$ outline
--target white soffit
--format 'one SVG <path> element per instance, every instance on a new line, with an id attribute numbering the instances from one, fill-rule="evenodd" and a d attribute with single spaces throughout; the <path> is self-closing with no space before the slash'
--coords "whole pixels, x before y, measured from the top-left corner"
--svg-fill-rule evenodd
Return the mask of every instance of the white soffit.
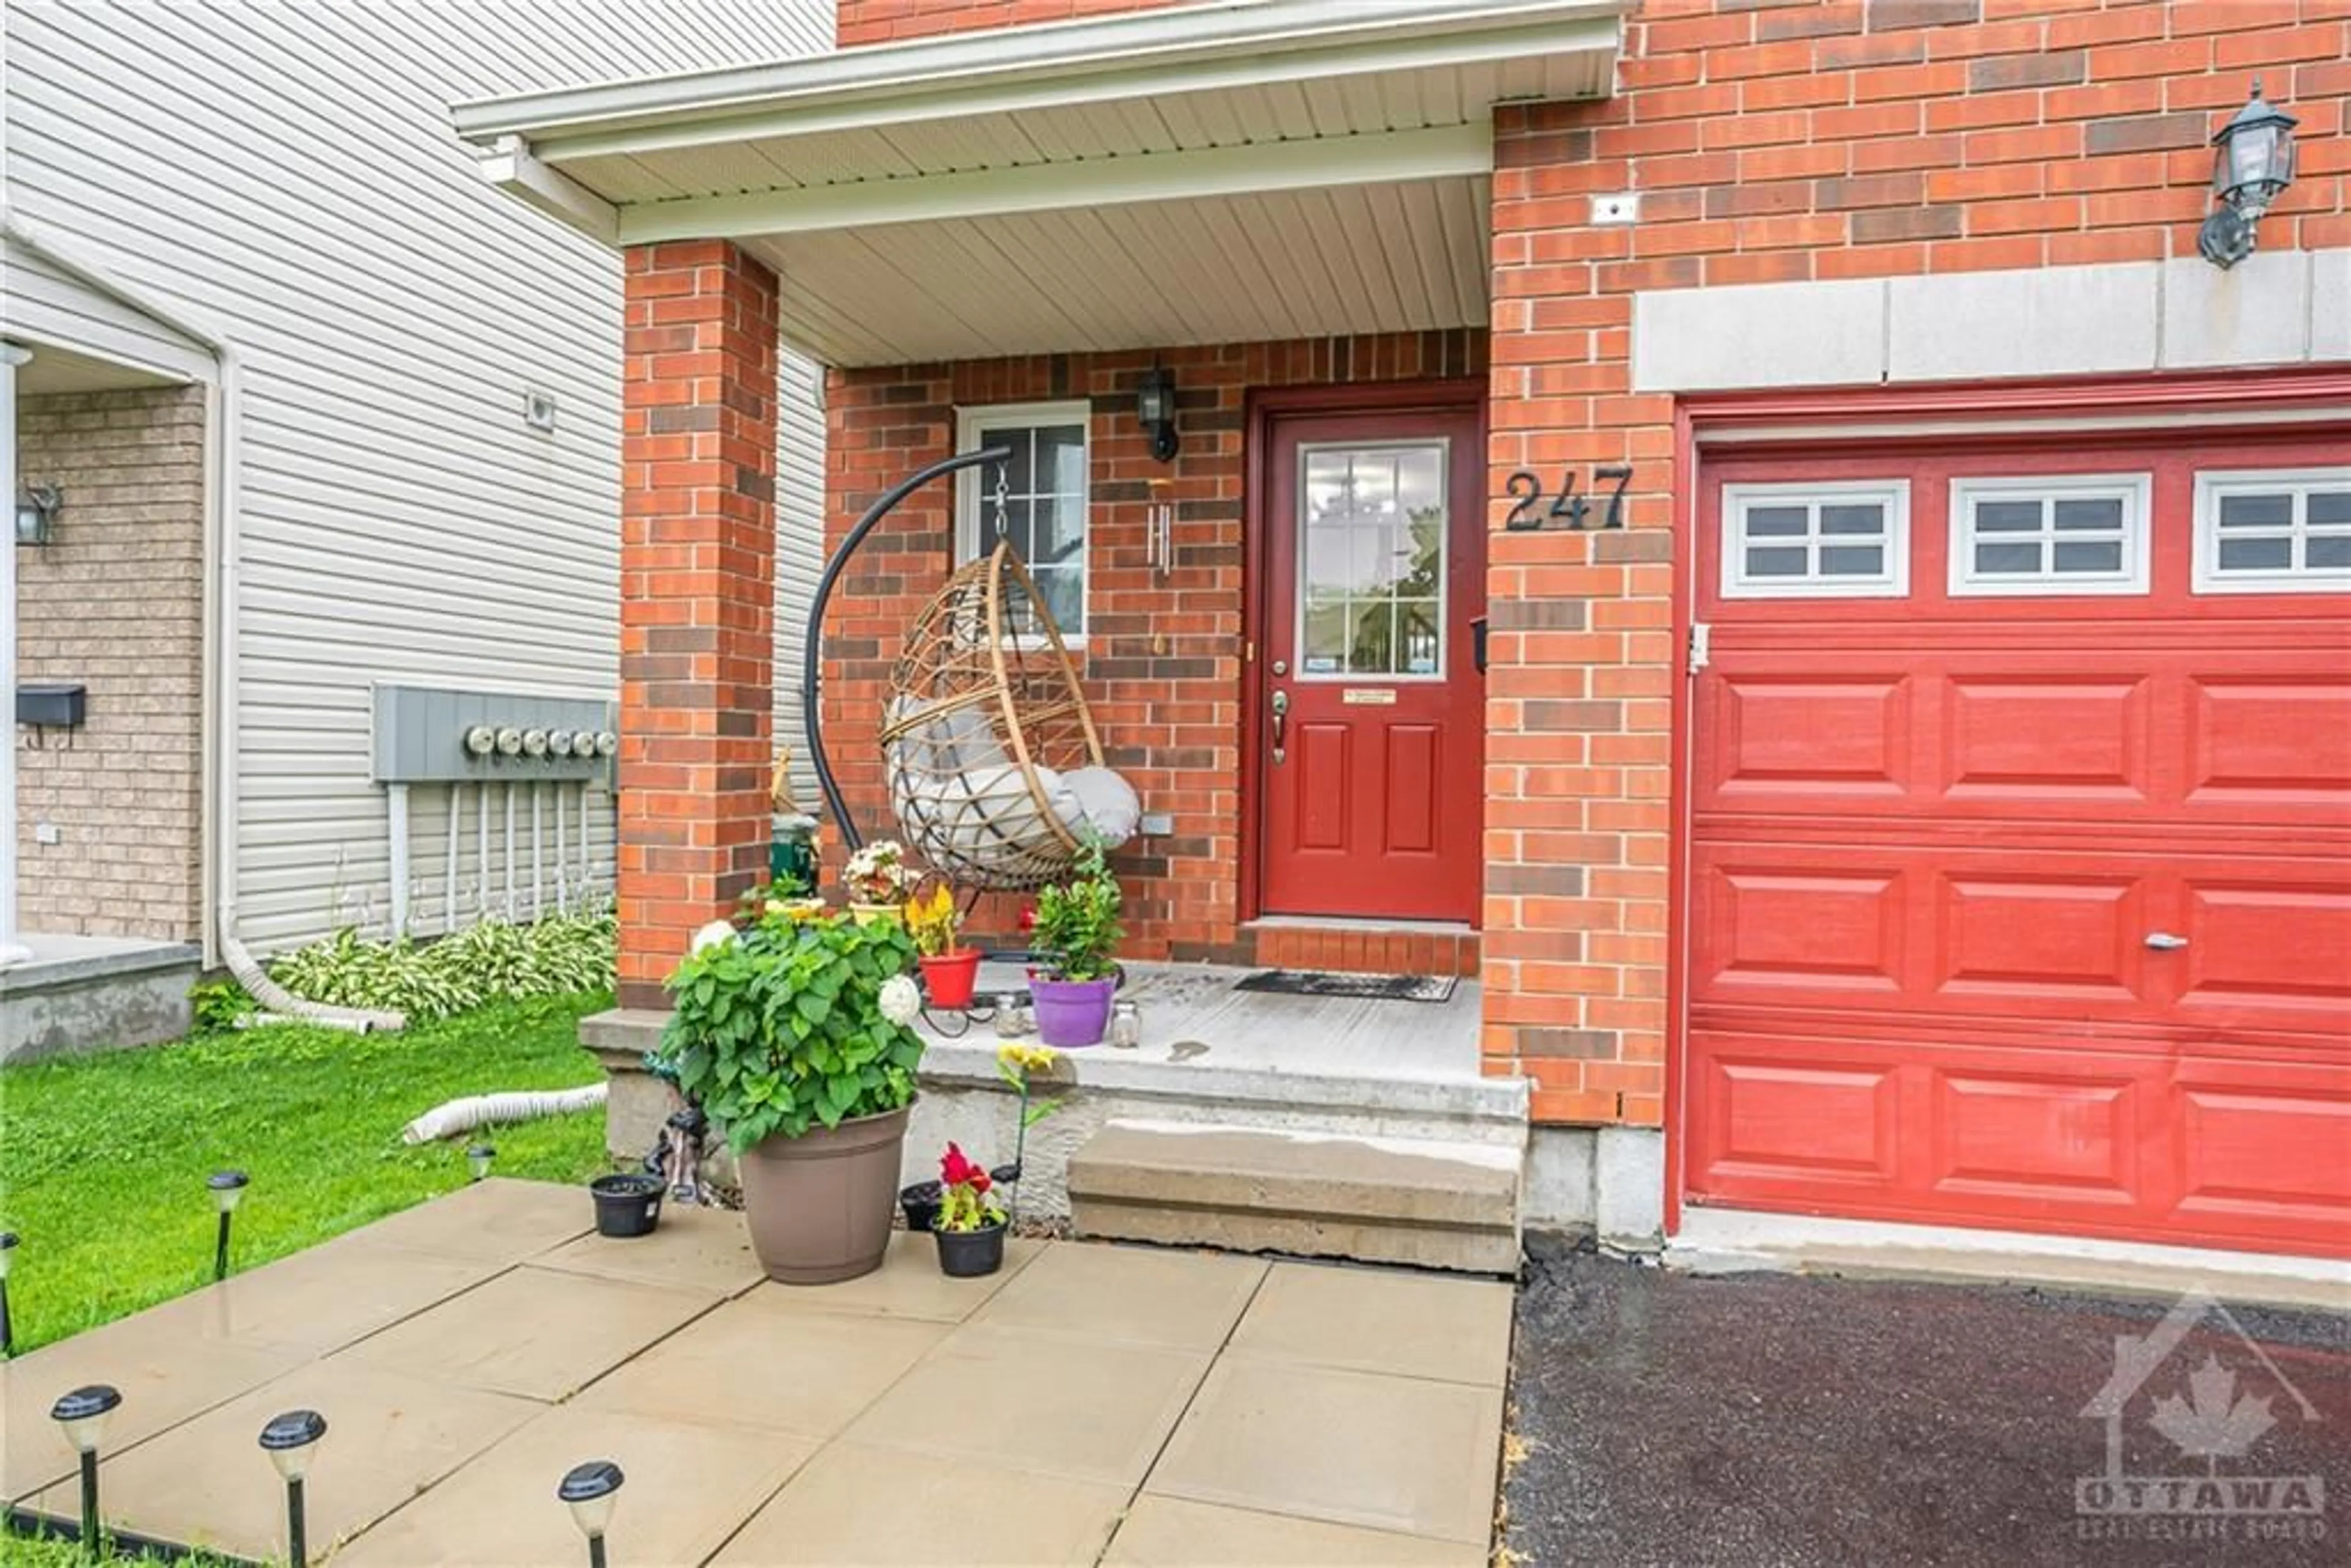
<path id="1" fill-rule="evenodd" d="M 718 236 L 742 241 L 784 273 L 786 338 L 836 365 L 1485 324 L 1492 109 L 1499 102 L 1604 97 L 1612 86 L 1622 6 L 1617 0 L 1395 0 L 1360 6 L 1321 0 L 1256 0 L 967 34 L 777 63 L 511 98 L 456 109 L 459 133 L 484 144 L 484 172 L 519 198 L 611 244 Z"/>

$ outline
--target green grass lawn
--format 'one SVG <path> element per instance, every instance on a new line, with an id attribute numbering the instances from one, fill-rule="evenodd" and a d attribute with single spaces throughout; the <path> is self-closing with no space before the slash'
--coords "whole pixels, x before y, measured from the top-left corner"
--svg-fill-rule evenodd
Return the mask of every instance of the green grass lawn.
<path id="1" fill-rule="evenodd" d="M 204 1182 L 213 1171 L 235 1166 L 252 1178 L 234 1223 L 233 1269 L 274 1260 L 465 1184 L 466 1139 L 411 1148 L 398 1138 L 404 1124 L 448 1099 L 496 1091 L 571 1087 L 598 1081 L 594 1063 L 577 1045 L 577 1019 L 611 1004 L 607 994 L 505 1003 L 396 1034 L 365 1035 L 287 1025 L 0 1071 L 0 1227 L 21 1237 L 8 1284 L 18 1354 L 209 1282 L 216 1223 Z M 497 1175 L 578 1181 L 608 1166 L 601 1111 L 493 1130 Z"/>

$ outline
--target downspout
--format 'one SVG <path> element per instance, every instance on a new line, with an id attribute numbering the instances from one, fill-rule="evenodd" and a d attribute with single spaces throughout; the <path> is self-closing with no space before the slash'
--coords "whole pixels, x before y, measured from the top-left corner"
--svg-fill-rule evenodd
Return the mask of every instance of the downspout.
<path id="1" fill-rule="evenodd" d="M 338 1008 L 296 998 L 271 980 L 236 936 L 236 800 L 238 686 L 236 576 L 241 438 L 241 360 L 225 335 L 142 288 L 125 283 L 101 265 L 17 214 L 0 207 L 0 235 L 208 350 L 216 367 L 206 397 L 207 487 L 203 544 L 209 564 L 202 615 L 205 632 L 201 678 L 210 699 L 200 746 L 205 777 L 209 852 L 201 855 L 200 878 L 206 902 L 204 957 L 207 964 L 225 963 L 258 1003 L 271 1013 L 347 1028 L 398 1030 L 406 1022 L 401 1013 Z"/>

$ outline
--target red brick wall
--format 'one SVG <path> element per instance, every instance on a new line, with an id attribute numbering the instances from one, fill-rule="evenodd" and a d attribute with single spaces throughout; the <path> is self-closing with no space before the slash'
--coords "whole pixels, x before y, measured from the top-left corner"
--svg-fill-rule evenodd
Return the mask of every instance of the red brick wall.
<path id="1" fill-rule="evenodd" d="M 634 246 L 626 256 L 624 344 L 620 794 L 617 909 L 622 931 L 619 977 L 623 1006 L 659 1006 L 659 986 L 699 925 L 725 912 L 764 872 L 767 837 L 775 531 L 776 277 L 722 240 Z"/>
<path id="2" fill-rule="evenodd" d="M 837 43 L 842 47 L 956 33 L 1164 7 L 1193 0 L 838 0 Z"/>
<path id="3" fill-rule="evenodd" d="M 1636 467 L 1629 534 L 1496 533 L 1491 549 L 1492 651 L 1484 960 L 1489 1061 L 1534 1078 L 1539 1120 L 1660 1124 L 1663 1116 L 1673 694 L 1679 669 L 1672 632 L 1673 400 L 1631 395 L 1626 367 L 1632 292 L 1640 289 L 2192 256 L 2212 162 L 2207 138 L 2259 71 L 2273 98 L 2301 118 L 2302 177 L 2262 226 L 2265 249 L 2351 245 L 2343 101 L 2351 89 L 2351 0 L 1646 0 L 1628 28 L 1618 97 L 1604 103 L 1507 108 L 1498 114 L 1494 255 L 1492 456 L 1495 494 L 1509 470 L 1632 462 Z M 1589 227 L 1590 193 L 1643 191 L 1637 227 Z M 1579 698 L 1576 730 L 1548 723 L 1531 699 Z"/>
<path id="4" fill-rule="evenodd" d="M 956 407 L 1063 399 L 1091 401 L 1090 626 L 1080 664 L 1110 761 L 1137 787 L 1146 811 L 1173 814 L 1172 835 L 1140 841 L 1115 858 L 1127 891 L 1130 956 L 1234 955 L 1241 825 L 1238 783 L 1242 617 L 1245 399 L 1249 388 L 1479 375 L 1485 369 L 1483 332 L 1458 331 L 1364 339 L 1168 350 L 1160 358 L 1176 376 L 1182 448 L 1172 468 L 1155 462 L 1134 414 L 1135 383 L 1154 361 L 1150 353 L 1063 356 L 833 372 L 828 392 L 828 538 L 834 546 L 881 490 L 954 451 Z M 862 827 L 870 837 L 892 833 L 875 735 L 891 664 L 914 615 L 944 582 L 953 564 L 953 486 L 942 481 L 912 497 L 862 545 L 826 620 L 825 705 L 827 749 Z M 1178 562 L 1163 583 L 1145 566 L 1150 481 L 1171 477 Z M 976 930 L 1008 930 L 1008 904 L 983 908 Z"/>

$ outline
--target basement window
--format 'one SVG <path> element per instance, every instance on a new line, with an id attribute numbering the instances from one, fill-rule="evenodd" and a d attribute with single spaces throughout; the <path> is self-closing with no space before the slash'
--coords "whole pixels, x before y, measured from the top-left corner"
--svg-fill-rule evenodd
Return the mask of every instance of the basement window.
<path id="1" fill-rule="evenodd" d="M 1951 481 L 1949 592 L 1955 597 L 2145 593 L 2148 588 L 2148 478 L 2147 475 L 1958 478 Z"/>
<path id="2" fill-rule="evenodd" d="M 1908 485 L 1905 480 L 1851 483 L 1729 485 L 1723 486 L 1721 595 L 1727 599 L 1792 598 L 1900 598 L 1908 592 Z"/>
<path id="3" fill-rule="evenodd" d="M 2197 593 L 2343 591 L 2351 589 L 2351 467 L 2311 470 L 2199 473 L 2195 486 L 2194 586 Z"/>
<path id="4" fill-rule="evenodd" d="M 957 560 L 966 562 L 993 550 L 1000 532 L 1012 542 L 1065 641 L 1081 642 L 1086 630 L 1089 479 L 1088 403 L 1074 402 L 967 408 L 958 411 L 958 450 L 969 452 L 998 444 L 1010 448 L 1009 460 L 1002 465 L 984 465 L 958 475 Z"/>

